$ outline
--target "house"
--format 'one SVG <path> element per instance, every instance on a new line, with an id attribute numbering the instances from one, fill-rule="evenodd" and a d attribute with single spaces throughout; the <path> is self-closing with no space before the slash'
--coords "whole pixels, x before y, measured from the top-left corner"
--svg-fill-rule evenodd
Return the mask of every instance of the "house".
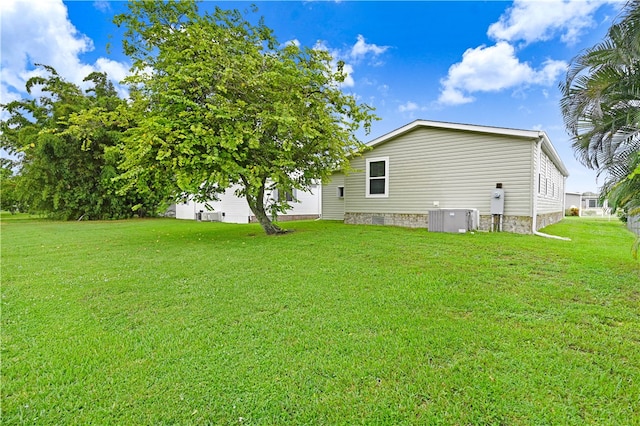
<path id="1" fill-rule="evenodd" d="M 565 212 L 567 215 L 571 208 L 575 208 L 579 209 L 579 216 L 605 216 L 611 214 L 611 209 L 609 208 L 607 200 L 601 201 L 600 199 L 600 195 L 592 192 L 576 193 L 571 193 L 569 192 L 565 194 Z"/>
<path id="2" fill-rule="evenodd" d="M 601 201 L 599 194 L 591 192 L 586 192 L 581 195 L 582 199 L 581 210 L 581 216 L 604 216 L 609 214 L 610 210 L 608 207 L 608 200 Z"/>
<path id="3" fill-rule="evenodd" d="M 486 230 L 495 229 L 496 220 L 500 220 L 500 230 L 519 233 L 532 233 L 563 218 L 565 183 L 569 173 L 545 132 L 432 121 L 417 120 L 376 139 L 369 143 L 370 150 L 351 161 L 352 171 L 347 174 L 335 172 L 330 182 L 322 187 L 322 218 L 342 220 L 350 224 L 380 224 L 429 228 L 430 215 L 442 220 L 442 212 L 453 216 L 456 209 L 468 209 L 478 216 L 477 229 Z M 502 202 L 501 210 L 495 210 L 497 201 Z"/>
<path id="4" fill-rule="evenodd" d="M 179 219 L 186 219 L 208 221 L 215 221 L 231 223 L 248 223 L 257 221 L 250 209 L 246 199 L 235 195 L 236 187 L 231 187 L 221 194 L 218 201 L 199 202 L 189 199 L 182 203 L 175 204 L 175 217 Z M 312 185 L 308 192 L 294 190 L 294 194 L 282 194 L 288 199 L 291 209 L 285 214 L 278 214 L 277 221 L 283 221 L 309 219 L 317 219 L 320 215 L 320 190 L 319 185 Z M 266 205 L 278 195 L 277 190 L 266 194 Z"/>
<path id="5" fill-rule="evenodd" d="M 571 209 L 577 209 L 578 211 L 577 215 L 580 216 L 582 215 L 582 193 L 572 192 L 565 193 L 565 198 L 564 205 L 565 215 L 572 215 Z"/>

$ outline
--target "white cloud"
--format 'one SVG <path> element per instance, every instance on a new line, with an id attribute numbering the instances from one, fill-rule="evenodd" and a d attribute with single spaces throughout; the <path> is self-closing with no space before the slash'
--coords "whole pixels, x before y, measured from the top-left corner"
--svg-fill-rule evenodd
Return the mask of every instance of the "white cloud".
<path id="1" fill-rule="evenodd" d="M 549 86 L 555 82 L 559 75 L 566 71 L 566 61 L 548 59 L 536 68 L 529 63 L 521 61 L 517 56 L 516 45 L 522 46 L 559 37 L 561 41 L 567 44 L 575 43 L 584 32 L 595 25 L 594 16 L 596 11 L 605 4 L 615 3 L 623 5 L 619 0 L 515 0 L 512 6 L 508 8 L 498 21 L 489 27 L 487 34 L 498 42 L 494 45 L 468 49 L 463 55 L 462 61 L 451 66 L 446 77 L 441 80 L 441 91 L 438 102 L 442 104 L 453 105 L 474 102 L 473 92 L 495 92 L 512 88 L 516 94 L 524 95 L 523 89 L 532 85 Z M 548 91 L 543 91 L 544 97 L 548 96 Z"/>
<path id="2" fill-rule="evenodd" d="M 488 30 L 488 35 L 494 39 L 513 42 L 522 40 L 525 44 L 548 40 L 558 36 L 565 43 L 570 45 L 575 43 L 584 32 L 595 25 L 593 16 L 596 10 L 607 3 L 620 3 L 620 0 L 615 1 L 609 0 L 516 0 L 510 8 L 500 17 L 499 21 L 491 25 Z"/>
<path id="3" fill-rule="evenodd" d="M 2 40 L 1 55 L 2 72 L 1 77 L 1 94 L 8 96 L 23 96 L 26 81 L 40 71 L 34 69 L 34 64 L 39 63 L 52 66 L 65 79 L 83 87 L 87 85 L 82 80 L 93 71 L 107 71 L 122 95 L 125 90 L 116 84 L 126 73 L 129 65 L 102 58 L 98 59 L 95 64 L 82 63 L 79 55 L 94 50 L 93 41 L 77 30 L 69 20 L 66 6 L 60 1 L 43 1 L 35 2 L 15 0 L 4 0 L 0 3 L 1 29 L 0 36 Z"/>
<path id="4" fill-rule="evenodd" d="M 450 85 L 446 85 L 443 89 L 438 99 L 438 103 L 446 105 L 460 105 L 473 102 L 475 98 L 470 96 L 466 96 L 462 91 L 455 88 Z"/>
<path id="5" fill-rule="evenodd" d="M 349 64 L 344 64 L 343 69 L 344 74 L 345 73 L 346 77 L 343 83 L 342 82 L 342 87 L 352 87 L 356 84 L 355 83 L 353 76 L 354 70 L 353 66 Z"/>
<path id="6" fill-rule="evenodd" d="M 411 112 L 416 111 L 419 109 L 419 105 L 411 101 L 408 101 L 408 102 L 398 107 L 398 111 L 402 113 L 407 112 Z"/>
<path id="7" fill-rule="evenodd" d="M 442 104 L 461 104 L 470 102 L 475 99 L 467 95 L 476 92 L 494 92 L 523 85 L 549 85 L 553 83 L 559 74 L 566 69 L 567 64 L 562 61 L 546 60 L 538 70 L 534 69 L 527 63 L 523 63 L 516 57 L 514 47 L 507 42 L 499 42 L 493 46 L 483 46 L 473 49 L 468 49 L 463 55 L 462 61 L 451 66 L 447 77 L 441 81 L 443 88 L 439 100 Z"/>
<path id="8" fill-rule="evenodd" d="M 285 42 L 282 46 L 293 46 L 300 47 L 301 45 L 300 41 L 297 39 L 293 39 Z"/>
<path id="9" fill-rule="evenodd" d="M 111 6 L 109 1 L 107 0 L 95 0 L 93 4 L 94 7 L 98 10 L 104 13 L 110 12 L 111 10 Z"/>
<path id="10" fill-rule="evenodd" d="M 330 49 L 327 45 L 325 41 L 318 40 L 312 49 L 316 50 L 325 51 L 329 53 L 332 59 L 331 65 L 333 72 L 337 71 L 338 65 L 338 61 L 341 60 L 342 55 L 339 51 L 334 49 Z M 342 71 L 346 76 L 344 82 L 340 83 L 340 87 L 353 87 L 355 84 L 355 82 L 352 75 L 354 71 L 352 64 L 344 63 Z"/>
<path id="11" fill-rule="evenodd" d="M 357 62 L 362 61 L 367 55 L 371 56 L 375 58 L 383 53 L 388 50 L 389 46 L 379 46 L 375 44 L 370 44 L 366 43 L 364 35 L 357 35 L 357 41 L 352 47 L 349 55 L 351 59 Z"/>
<path id="12" fill-rule="evenodd" d="M 341 87 L 352 87 L 356 84 L 353 76 L 355 69 L 355 65 L 359 64 L 364 58 L 370 58 L 370 65 L 377 66 L 382 65 L 382 62 L 378 59 L 380 55 L 384 53 L 389 47 L 366 43 L 364 36 L 358 35 L 356 43 L 351 47 L 343 50 L 331 48 L 322 40 L 317 41 L 313 48 L 317 50 L 323 50 L 328 52 L 333 59 L 333 67 L 336 69 L 338 61 L 344 61 L 344 66 L 343 70 L 347 76 Z"/>

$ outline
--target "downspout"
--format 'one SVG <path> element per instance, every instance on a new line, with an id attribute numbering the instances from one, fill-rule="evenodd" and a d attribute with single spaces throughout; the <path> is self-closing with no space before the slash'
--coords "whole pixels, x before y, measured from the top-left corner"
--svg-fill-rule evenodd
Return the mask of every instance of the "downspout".
<path id="1" fill-rule="evenodd" d="M 537 236 L 554 239 L 562 240 L 567 241 L 571 241 L 569 238 L 551 235 L 543 233 L 537 231 L 537 203 L 539 191 L 540 173 L 541 148 L 543 140 L 543 136 L 541 134 L 536 144 L 537 156 L 537 160 L 536 173 L 534 176 L 534 187 L 532 203 L 532 208 L 533 212 L 532 217 L 532 234 Z"/>
<path id="2" fill-rule="evenodd" d="M 565 216 L 566 212 L 565 208 L 566 206 L 566 181 L 567 177 L 565 176 L 563 176 L 562 185 L 562 195 L 563 193 L 562 200 L 562 207 L 563 217 Z"/>

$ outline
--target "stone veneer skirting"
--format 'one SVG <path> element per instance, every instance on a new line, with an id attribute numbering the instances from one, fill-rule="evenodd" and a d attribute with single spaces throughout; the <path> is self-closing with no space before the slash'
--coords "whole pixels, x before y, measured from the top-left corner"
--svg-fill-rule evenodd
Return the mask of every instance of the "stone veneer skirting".
<path id="1" fill-rule="evenodd" d="M 428 214 L 408 214 L 386 213 L 345 213 L 344 218 L 344 223 L 349 224 L 385 225 L 392 226 L 399 226 L 413 228 L 428 228 Z"/>
<path id="2" fill-rule="evenodd" d="M 537 230 L 561 221 L 564 217 L 563 212 L 553 212 L 555 213 L 541 214 L 537 214 Z"/>
<path id="3" fill-rule="evenodd" d="M 429 217 L 428 213 L 420 214 L 376 213 L 356 213 L 346 212 L 344 216 L 344 223 L 350 224 L 382 225 L 408 227 L 411 228 L 428 228 L 429 224 Z M 523 234 L 530 234 L 532 227 L 532 218 L 528 216 L 503 216 L 502 227 L 502 231 Z M 537 227 L 539 229 L 560 221 L 563 217 L 563 212 L 537 215 Z M 492 215 L 480 215 L 479 231 L 490 231 Z"/>
<path id="4" fill-rule="evenodd" d="M 508 232 L 522 234 L 530 234 L 532 227 L 532 218 L 528 216 L 508 216 L 504 215 L 502 219 L 502 232 Z M 480 215 L 480 221 L 479 230 L 486 231 L 491 231 L 492 215 Z"/>

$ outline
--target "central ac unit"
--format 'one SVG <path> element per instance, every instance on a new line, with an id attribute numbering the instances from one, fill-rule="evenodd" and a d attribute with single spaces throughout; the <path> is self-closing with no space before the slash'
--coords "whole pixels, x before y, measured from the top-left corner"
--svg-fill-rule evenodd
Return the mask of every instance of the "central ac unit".
<path id="1" fill-rule="evenodd" d="M 479 222 L 479 211 L 476 209 L 440 209 L 438 210 L 429 210 L 428 227 L 428 231 L 434 232 L 464 233 L 470 231 L 477 230 Z"/>
<path id="2" fill-rule="evenodd" d="M 202 215 L 202 220 L 205 221 L 215 221 L 219 222 L 222 221 L 222 213 L 220 212 L 203 212 Z"/>

